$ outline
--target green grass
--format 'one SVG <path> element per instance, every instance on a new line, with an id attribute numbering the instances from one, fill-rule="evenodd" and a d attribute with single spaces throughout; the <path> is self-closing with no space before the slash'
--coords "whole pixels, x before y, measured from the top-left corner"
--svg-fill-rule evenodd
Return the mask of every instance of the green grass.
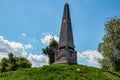
<path id="1" fill-rule="evenodd" d="M 20 69 L 16 71 L 5 72 L 1 74 L 0 75 L 0 80 L 120 80 L 120 74 L 119 72 L 115 72 L 105 71 L 94 67 L 90 67 L 82 65 L 69 65 L 61 64 L 57 65 L 59 64 L 55 65 L 54 63 L 54 65 L 39 67 L 41 68 L 32 68 Z M 75 70 L 78 69 L 80 70 Z"/>

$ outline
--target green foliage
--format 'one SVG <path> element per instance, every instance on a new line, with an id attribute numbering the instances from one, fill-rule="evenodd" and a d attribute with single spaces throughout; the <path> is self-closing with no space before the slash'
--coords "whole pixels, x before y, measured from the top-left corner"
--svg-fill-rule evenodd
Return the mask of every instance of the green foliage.
<path id="1" fill-rule="evenodd" d="M 58 49 L 58 45 L 57 41 L 53 38 L 51 39 L 49 44 L 46 48 L 42 49 L 43 53 L 43 54 L 48 55 L 49 59 L 49 64 L 50 64 L 54 63 L 55 59 L 54 60 L 55 54 L 56 53 Z"/>
<path id="2" fill-rule="evenodd" d="M 100 43 L 98 47 L 98 51 L 102 53 L 104 57 L 104 59 L 100 61 L 100 63 L 103 69 L 109 70 L 120 71 L 120 18 L 112 18 L 106 22 L 105 27 L 105 34 L 103 38 L 103 43 Z"/>
<path id="3" fill-rule="evenodd" d="M 17 80 L 15 79 L 20 80 L 120 80 L 120 73 L 116 72 L 105 71 L 97 68 L 84 66 L 85 65 L 71 65 L 59 64 L 55 65 L 55 64 L 53 65 L 45 66 L 38 68 L 20 69 L 16 71 L 5 72 L 0 75 L 0 80 Z"/>
<path id="4" fill-rule="evenodd" d="M 31 63 L 30 61 L 23 57 L 16 57 L 11 53 L 9 53 L 8 56 L 8 58 L 4 58 L 1 60 L 0 67 L 0 72 L 11 71 L 13 71 L 19 68 L 30 68 L 32 64 Z"/>

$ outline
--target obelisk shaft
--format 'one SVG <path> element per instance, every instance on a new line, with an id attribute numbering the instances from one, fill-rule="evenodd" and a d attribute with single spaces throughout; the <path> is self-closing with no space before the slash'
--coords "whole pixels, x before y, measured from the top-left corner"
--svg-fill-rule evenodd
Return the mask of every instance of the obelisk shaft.
<path id="1" fill-rule="evenodd" d="M 74 43 L 73 38 L 72 29 L 71 22 L 69 9 L 69 5 L 66 3 L 64 7 L 64 11 L 62 20 L 61 29 L 59 43 L 59 48 L 65 47 L 69 47 L 74 48 Z"/>
<path id="2" fill-rule="evenodd" d="M 72 28 L 70 16 L 69 7 L 68 3 L 66 3 L 64 7 L 64 11 L 62 21 L 60 35 L 60 37 L 58 46 L 59 50 L 58 51 L 55 55 L 55 64 L 76 64 L 77 62 L 77 54 L 74 48 L 75 48 L 73 38 Z"/>

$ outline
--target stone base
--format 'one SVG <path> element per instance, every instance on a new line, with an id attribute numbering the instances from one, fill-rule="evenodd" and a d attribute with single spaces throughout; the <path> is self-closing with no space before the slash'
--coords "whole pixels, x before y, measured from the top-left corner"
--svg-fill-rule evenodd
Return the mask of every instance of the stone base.
<path id="1" fill-rule="evenodd" d="M 73 62 L 63 61 L 56 61 L 52 64 L 77 64 L 77 62 Z"/>
<path id="2" fill-rule="evenodd" d="M 67 48 L 62 48 L 64 49 L 59 49 L 59 52 L 55 54 L 55 60 L 54 64 L 77 64 L 77 52 L 74 50 Z"/>
<path id="3" fill-rule="evenodd" d="M 52 64 L 68 64 L 68 62 L 66 61 L 57 61 Z"/>

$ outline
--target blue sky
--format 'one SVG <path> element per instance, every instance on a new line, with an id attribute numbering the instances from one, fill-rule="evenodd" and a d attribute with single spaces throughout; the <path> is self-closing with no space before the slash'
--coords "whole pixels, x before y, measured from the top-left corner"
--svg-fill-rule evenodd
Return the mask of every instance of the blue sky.
<path id="1" fill-rule="evenodd" d="M 0 58 L 5 57 L 8 52 L 14 52 L 15 55 L 20 55 L 25 54 L 24 56 L 31 60 L 34 65 L 34 66 L 38 66 L 42 65 L 47 62 L 47 57 L 43 55 L 42 54 L 42 50 L 40 50 L 48 45 L 45 43 L 50 41 L 48 39 L 52 37 L 56 37 L 56 39 L 58 39 L 60 31 L 61 24 L 63 12 L 64 5 L 67 1 L 70 7 L 70 10 L 72 25 L 73 32 L 75 45 L 79 55 L 78 63 L 93 66 L 98 66 L 95 61 L 97 58 L 102 58 L 97 56 L 101 54 L 97 52 L 97 47 L 100 42 L 102 42 L 102 38 L 104 35 L 104 24 L 108 18 L 116 16 L 120 16 L 120 4 L 119 6 L 120 1 L 118 0 L 51 0 L 53 1 L 45 0 L 0 0 L 0 46 L 1 44 L 0 53 Z M 12 49 L 11 47 L 12 44 Z M 92 60 L 91 58 L 92 55 Z"/>

